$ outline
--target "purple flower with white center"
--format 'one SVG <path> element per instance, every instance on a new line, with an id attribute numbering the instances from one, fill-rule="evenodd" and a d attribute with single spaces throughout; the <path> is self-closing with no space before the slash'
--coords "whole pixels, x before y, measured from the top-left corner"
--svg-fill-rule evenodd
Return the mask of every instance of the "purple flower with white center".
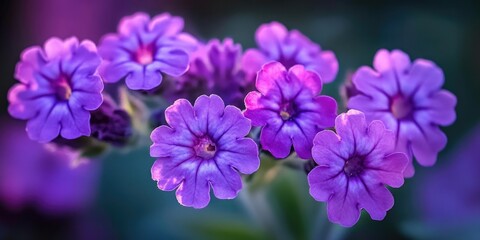
<path id="1" fill-rule="evenodd" d="M 398 49 L 391 52 L 386 50 L 379 50 L 375 56 L 374 63 L 374 69 L 365 66 L 358 69 L 353 78 L 353 83 L 360 93 L 349 99 L 348 108 L 362 110 L 369 121 L 377 119 L 382 120 L 389 129 L 395 132 L 397 137 L 396 144 L 397 150 L 407 154 L 411 162 L 404 173 L 406 177 L 414 176 L 413 155 L 417 160 L 421 166 L 431 166 L 435 164 L 438 154 L 445 146 L 447 142 L 447 137 L 441 130 L 439 126 L 446 126 L 452 124 L 456 118 L 455 108 L 456 104 L 456 97 L 448 91 L 441 89 L 444 82 L 444 76 L 442 70 L 432 62 L 424 59 L 417 59 L 412 63 L 408 55 Z"/>
<path id="2" fill-rule="evenodd" d="M 363 113 L 355 110 L 350 110 L 346 113 L 340 114 L 335 121 L 336 133 L 330 130 L 321 131 L 315 137 L 312 151 L 313 159 L 318 165 L 307 175 L 310 188 L 310 193 L 316 201 L 327 202 L 327 213 L 330 221 L 348 227 L 352 226 L 359 220 L 361 209 L 365 209 L 374 220 L 383 220 L 387 211 L 393 207 L 394 201 L 393 197 L 385 185 L 397 188 L 403 185 L 404 181 L 403 173 L 408 163 L 408 157 L 403 153 L 395 152 L 395 136 L 393 132 L 386 129 L 382 121 L 376 120 L 368 124 Z"/>
<path id="3" fill-rule="evenodd" d="M 262 127 L 260 138 L 262 148 L 269 151 L 277 158 L 284 158 L 288 156 L 290 152 L 292 144 L 299 157 L 305 159 L 311 158 L 311 152 L 312 142 L 315 135 L 319 131 L 334 125 L 337 109 L 337 104 L 335 100 L 328 96 L 318 96 L 322 88 L 322 82 L 317 73 L 307 70 L 301 65 L 294 66 L 287 71 L 285 67 L 279 62 L 272 62 L 264 65 L 258 74 L 256 85 L 258 91 L 253 91 L 248 94 L 245 99 L 245 116 L 252 120 L 252 125 Z"/>
<path id="4" fill-rule="evenodd" d="M 216 95 L 206 96 L 202 95 L 195 102 L 194 107 L 185 99 L 179 99 L 165 111 L 166 120 L 169 126 L 164 125 L 157 128 L 152 132 L 151 137 L 153 144 L 150 149 L 150 155 L 157 158 L 152 168 L 152 178 L 158 182 L 158 188 L 165 191 L 170 191 L 177 188 L 176 194 L 178 202 L 185 206 L 200 208 L 207 206 L 210 200 L 210 186 L 218 199 L 234 199 L 242 187 L 242 181 L 239 173 L 250 174 L 258 170 L 260 162 L 257 144 L 252 139 L 244 137 L 249 133 L 251 127 L 250 120 L 244 117 L 238 108 L 230 105 L 225 107 L 221 98 Z"/>
<path id="5" fill-rule="evenodd" d="M 96 72 L 101 61 L 92 42 L 86 40 L 79 43 L 77 39 L 73 37 L 63 41 L 57 38 L 50 38 L 45 44 L 43 49 L 37 46 L 28 48 L 21 54 L 21 61 L 16 65 L 15 77 L 21 82 L 11 88 L 8 95 L 10 115 L 16 118 L 28 121 L 26 129 L 30 138 L 42 142 L 49 142 L 60 134 L 63 138 L 72 139 L 90 135 L 90 112 L 98 108 L 102 102 L 103 82 Z"/>
<path id="6" fill-rule="evenodd" d="M 227 104 L 231 104 L 240 107 L 243 105 L 243 97 L 242 90 L 247 86 L 241 66 L 242 49 L 240 44 L 235 44 L 231 38 L 227 38 L 222 41 L 215 39 L 211 40 L 205 45 L 200 47 L 191 55 L 190 64 L 190 68 L 185 75 L 178 79 L 179 84 L 178 95 L 186 95 L 187 99 L 192 101 L 202 94 L 218 94 Z"/>
<path id="7" fill-rule="evenodd" d="M 99 48 L 99 52 L 104 60 L 100 68 L 100 73 L 106 82 L 111 83 L 116 82 L 124 78 L 128 87 L 133 90 L 150 90 L 160 85 L 163 78 L 162 74 L 165 74 L 176 77 L 180 76 L 188 70 L 189 60 L 188 51 L 195 49 L 196 41 L 191 35 L 182 32 L 184 23 L 182 18 L 173 16 L 167 13 L 161 14 L 150 19 L 149 15 L 144 13 L 137 13 L 133 15 L 125 17 L 120 21 L 117 34 L 108 34 L 102 38 Z"/>
<path id="8" fill-rule="evenodd" d="M 323 51 L 319 45 L 313 42 L 307 37 L 297 30 L 288 31 L 285 26 L 278 22 L 273 22 L 261 25 L 256 31 L 255 38 L 259 49 L 250 49 L 245 52 L 242 61 L 242 65 L 247 75 L 247 79 L 253 80 L 256 74 L 261 68 L 263 64 L 272 61 L 277 61 L 281 63 L 287 68 L 291 67 L 298 64 L 304 65 L 307 69 L 315 71 L 321 76 L 323 83 L 329 83 L 333 81 L 337 75 L 339 66 L 335 54 L 331 51 Z"/>

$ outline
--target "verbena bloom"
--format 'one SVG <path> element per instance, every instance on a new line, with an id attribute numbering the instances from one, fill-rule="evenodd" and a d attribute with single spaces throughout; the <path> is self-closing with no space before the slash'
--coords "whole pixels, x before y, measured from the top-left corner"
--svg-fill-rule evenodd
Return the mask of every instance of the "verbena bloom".
<path id="1" fill-rule="evenodd" d="M 224 100 L 226 104 L 231 104 L 242 108 L 244 95 L 241 91 L 247 86 L 241 65 L 242 48 L 240 44 L 236 44 L 231 38 L 225 38 L 222 43 L 219 39 L 212 39 L 205 45 L 199 47 L 191 56 L 190 63 L 190 67 L 188 71 L 185 75 L 178 79 L 178 86 L 177 90 L 179 95 L 193 101 L 202 94 L 217 94 Z"/>
<path id="2" fill-rule="evenodd" d="M 331 51 L 325 51 L 317 44 L 313 42 L 307 37 L 297 30 L 288 31 L 285 26 L 278 22 L 273 22 L 261 25 L 256 31 L 255 38 L 259 49 L 250 49 L 245 52 L 242 61 L 243 68 L 247 74 L 247 78 L 254 79 L 256 73 L 260 70 L 262 65 L 271 61 L 277 61 L 282 63 L 287 69 L 297 64 L 303 65 L 308 69 L 315 71 L 321 76 L 323 83 L 328 83 L 333 81 L 337 75 L 339 66 L 335 54 Z"/>
<path id="3" fill-rule="evenodd" d="M 384 124 L 378 120 L 373 121 L 368 125 L 363 113 L 355 110 L 350 110 L 346 113 L 340 114 L 335 121 L 335 127 L 336 133 L 330 130 L 321 131 L 315 137 L 312 151 L 313 159 L 318 165 L 307 175 L 310 188 L 310 194 L 318 201 L 326 202 L 328 218 L 333 222 L 347 227 L 352 226 L 359 220 L 361 209 L 365 209 L 374 220 L 382 220 L 386 216 L 386 212 L 393 207 L 394 200 L 386 185 L 397 188 L 403 185 L 404 181 L 403 172 L 408 163 L 408 157 L 403 153 L 395 152 L 395 136 L 393 132 L 385 129 Z"/>
<path id="4" fill-rule="evenodd" d="M 185 99 L 180 99 L 167 109 L 165 113 L 168 126 L 164 125 L 157 128 L 152 132 L 151 137 L 153 144 L 150 149 L 150 155 L 157 158 L 152 168 L 152 178 L 158 182 L 158 188 L 165 191 L 170 191 L 177 188 L 176 194 L 178 202 L 182 205 L 197 208 L 204 208 L 210 202 L 210 186 L 218 199 L 230 199 L 235 198 L 242 187 L 240 173 L 251 174 L 259 168 L 259 156 L 257 144 L 251 139 L 244 136 L 249 133 L 251 126 L 250 121 L 244 117 L 239 109 L 230 105 L 225 107 L 221 98 L 216 95 L 206 96 L 202 95 L 195 102 L 194 107 Z"/>
<path id="5" fill-rule="evenodd" d="M 386 50 L 378 50 L 373 63 L 374 69 L 365 66 L 358 69 L 353 78 L 353 83 L 360 93 L 349 99 L 348 107 L 363 111 L 369 121 L 377 119 L 382 120 L 388 128 L 396 133 L 397 138 L 396 145 L 398 151 L 406 152 L 412 162 L 413 155 L 422 166 L 431 166 L 435 164 L 438 152 L 444 148 L 447 142 L 447 137 L 441 130 L 439 126 L 446 126 L 452 124 L 456 118 L 455 108 L 456 104 L 456 97 L 448 91 L 441 89 L 444 82 L 444 76 L 442 70 L 432 62 L 424 59 L 417 59 L 412 63 L 408 55 L 398 49 L 391 52 Z M 410 177 L 414 175 L 413 163 L 410 163 L 404 175 Z"/>
<path id="6" fill-rule="evenodd" d="M 244 113 L 252 122 L 252 126 L 262 126 L 260 138 L 262 148 L 269 151 L 277 158 L 284 158 L 289 155 L 292 145 L 300 158 L 306 159 L 311 158 L 311 154 L 312 140 L 317 132 L 334 125 L 334 120 L 336 116 L 337 106 L 336 101 L 332 98 L 328 96 L 319 96 L 322 88 L 322 82 L 319 76 L 315 72 L 307 70 L 301 65 L 294 66 L 288 70 L 279 62 L 272 62 L 264 65 L 258 74 L 256 86 L 257 91 L 253 91 L 248 94 L 245 99 L 245 103 L 246 109 Z"/>
<path id="7" fill-rule="evenodd" d="M 96 187 L 100 169 L 98 162 L 88 160 L 80 157 L 80 153 L 67 147 L 57 147 L 52 144 L 44 145 L 30 140 L 26 135 L 22 127 L 12 122 L 2 122 L 1 127 L 2 133 L 9 138 L 0 138 L 0 193 L 0 204 L 12 212 L 20 211 L 27 208 L 32 208 L 49 215 L 62 215 L 75 213 L 86 209 L 94 200 L 96 193 Z M 82 164 L 76 165 L 80 160 Z"/>
<path id="8" fill-rule="evenodd" d="M 60 135 L 64 138 L 71 139 L 90 135 L 90 111 L 97 109 L 102 103 L 103 82 L 96 72 L 100 62 L 100 58 L 97 53 L 95 45 L 88 40 L 80 42 L 74 36 L 63 41 L 57 38 L 48 39 L 43 48 L 36 46 L 28 48 L 21 54 L 21 60 L 16 67 L 15 76 L 20 82 L 11 88 L 8 95 L 10 104 L 8 109 L 11 116 L 28 121 L 26 129 L 30 138 L 37 141 L 48 142 Z"/>
<path id="9" fill-rule="evenodd" d="M 187 52 L 194 48 L 196 44 L 196 40 L 188 34 L 182 32 L 184 23 L 182 18 L 173 16 L 167 13 L 161 14 L 150 19 L 149 15 L 140 12 L 123 18 L 120 22 L 116 34 L 108 34 L 103 37 L 99 46 L 99 52 L 104 60 L 100 69 L 100 73 L 106 82 L 113 83 L 125 78 L 127 87 L 134 90 L 150 90 L 160 85 L 163 78 L 162 74 L 178 77 L 187 71 L 189 63 L 189 57 Z"/>

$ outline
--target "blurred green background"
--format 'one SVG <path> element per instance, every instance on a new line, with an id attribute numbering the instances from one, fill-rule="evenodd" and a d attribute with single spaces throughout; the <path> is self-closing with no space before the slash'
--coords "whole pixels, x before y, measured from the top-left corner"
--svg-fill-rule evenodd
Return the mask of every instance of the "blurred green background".
<path id="1" fill-rule="evenodd" d="M 120 18 L 140 10 L 153 15 L 168 11 L 185 19 L 186 30 L 202 39 L 231 37 L 245 48 L 255 47 L 254 32 L 260 24 L 275 20 L 283 23 L 290 29 L 298 29 L 324 48 L 335 51 L 340 65 L 340 71 L 335 82 L 324 87 L 324 92 L 340 101 L 338 89 L 348 74 L 363 65 L 371 65 L 376 51 L 381 48 L 404 50 L 412 59 L 425 58 L 433 61 L 443 69 L 446 81 L 444 87 L 455 94 L 458 99 L 456 124 L 444 129 L 449 139 L 448 147 L 440 154 L 438 164 L 431 168 L 417 168 L 417 174 L 400 189 L 394 189 L 395 205 L 383 222 L 372 221 L 365 213 L 356 226 L 348 230 L 322 222 L 324 205 L 316 202 L 310 197 L 305 173 L 282 167 L 276 175 L 266 197 L 273 212 L 270 221 L 274 221 L 270 227 L 264 220 L 253 217 L 242 202 L 243 195 L 232 201 L 220 201 L 213 199 L 206 209 L 198 210 L 182 207 L 177 203 L 174 192 L 160 192 L 150 177 L 150 168 L 154 161 L 149 155 L 147 144 L 131 151 L 114 151 L 104 158 L 96 203 L 90 210 L 74 217 L 84 219 L 89 230 L 103 232 L 95 238 L 132 239 L 249 239 L 278 238 L 279 231 L 285 239 L 310 239 L 316 231 L 329 231 L 331 238 L 362 239 L 404 239 L 437 238 L 480 239 L 480 235 L 474 229 L 480 226 L 480 215 L 472 228 L 458 230 L 462 235 L 434 231 L 437 235 L 430 232 L 419 209 L 417 187 L 424 178 L 456 158 L 447 156 L 479 121 L 480 81 L 478 74 L 480 67 L 480 5 L 478 1 L 402 1 L 396 4 L 379 1 L 296 1 L 154 0 L 3 0 L 0 4 L 1 55 L 0 60 L 0 118 L 8 118 L 6 92 L 15 82 L 13 77 L 14 67 L 22 50 L 30 45 L 40 45 L 52 35 L 64 38 L 75 35 L 82 39 L 87 38 L 97 42 L 104 33 L 114 32 Z M 65 239 L 72 226 L 41 218 L 30 218 L 14 226 L 0 224 L 0 237 L 11 238 L 11 231 L 31 231 L 33 238 Z M 480 197 L 473 203 L 480 208 Z M 23 239 L 31 239 L 29 234 Z M 4 139 L 10 136 L 0 135 Z"/>

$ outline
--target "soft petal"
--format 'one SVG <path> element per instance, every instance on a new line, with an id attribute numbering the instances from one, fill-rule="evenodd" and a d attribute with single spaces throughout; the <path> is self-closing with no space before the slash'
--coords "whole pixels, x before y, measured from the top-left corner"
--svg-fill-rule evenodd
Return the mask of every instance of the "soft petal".
<path id="1" fill-rule="evenodd" d="M 136 90 L 149 90 L 159 86 L 163 78 L 158 68 L 155 64 L 151 64 L 142 67 L 130 73 L 126 78 L 126 84 L 129 89 Z"/>
<path id="2" fill-rule="evenodd" d="M 280 49 L 280 45 L 284 40 L 287 37 L 288 33 L 287 29 L 280 23 L 276 22 L 272 22 L 270 23 L 261 25 L 257 30 L 255 36 L 256 41 L 259 47 L 264 51 L 268 53 L 268 56 L 272 59 L 278 59 L 282 53 L 278 50 Z"/>
<path id="3" fill-rule="evenodd" d="M 331 196 L 344 189 L 347 180 L 345 174 L 332 168 L 328 166 L 316 166 L 308 175 L 308 183 L 310 187 L 310 194 L 315 200 L 324 202 L 328 201 Z"/>
<path id="4" fill-rule="evenodd" d="M 281 119 L 272 119 L 261 131 L 260 139 L 263 149 L 270 151 L 275 157 L 279 158 L 283 158 L 287 157 L 290 152 L 291 147 L 292 143 L 289 133 L 283 128 L 284 124 Z"/>

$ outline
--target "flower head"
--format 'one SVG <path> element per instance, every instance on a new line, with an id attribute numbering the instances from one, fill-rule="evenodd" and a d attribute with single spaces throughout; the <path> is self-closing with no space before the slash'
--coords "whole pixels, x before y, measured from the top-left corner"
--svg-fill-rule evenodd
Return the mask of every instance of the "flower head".
<path id="1" fill-rule="evenodd" d="M 103 85 L 101 78 L 97 74 L 97 69 L 100 63 L 100 58 L 97 53 L 95 45 L 89 41 L 78 42 L 76 38 L 72 37 L 63 41 L 57 38 L 50 38 L 45 44 L 43 49 L 37 46 L 28 48 L 22 53 L 21 60 L 17 65 L 15 76 L 20 82 L 11 88 L 8 97 L 10 103 L 9 114 L 18 119 L 28 120 L 26 129 L 31 139 L 43 142 L 49 142 L 60 134 L 63 138 L 72 139 L 90 135 L 90 111 L 97 109 L 103 101 L 102 95 Z"/>
<path id="2" fill-rule="evenodd" d="M 369 121 L 376 119 L 382 120 L 388 129 L 394 131 L 397 137 L 396 144 L 397 150 L 408 154 L 411 162 L 413 155 L 422 166 L 431 166 L 435 164 L 438 152 L 445 147 L 447 140 L 446 136 L 439 127 L 452 124 L 456 118 L 455 109 L 456 97 L 448 91 L 441 89 L 444 81 L 443 71 L 431 61 L 420 59 L 411 62 L 409 56 L 402 51 L 396 50 L 389 52 L 385 50 L 378 50 L 374 60 L 374 69 L 367 67 L 362 67 L 358 69 L 353 78 L 353 83 L 360 93 L 349 99 L 348 107 L 363 111 Z M 410 163 L 404 175 L 410 177 L 414 175 L 413 163 Z"/>
<path id="3" fill-rule="evenodd" d="M 124 17 L 119 24 L 117 33 L 104 36 L 99 46 L 99 52 L 104 60 L 100 69 L 100 73 L 106 82 L 116 82 L 126 77 L 126 84 L 130 89 L 137 90 L 149 90 L 159 86 L 163 78 L 162 73 L 177 77 L 185 73 L 188 69 L 189 59 L 187 52 L 195 47 L 196 41 L 193 37 L 188 34 L 181 32 L 184 24 L 182 18 L 172 16 L 167 13 L 161 14 L 156 16 L 151 19 L 146 13 L 137 13 L 130 16 Z"/>
<path id="4" fill-rule="evenodd" d="M 384 124 L 380 121 L 376 120 L 368 124 L 363 113 L 355 110 L 350 110 L 346 113 L 340 114 L 335 121 L 336 133 L 330 130 L 324 130 L 315 136 L 312 152 L 313 158 L 318 165 L 307 175 L 310 188 L 310 194 L 318 201 L 327 202 L 327 211 L 329 219 L 333 222 L 346 226 L 353 226 L 359 219 L 361 209 L 365 209 L 374 220 L 381 220 L 385 217 L 386 213 L 395 203 L 392 195 L 385 186 L 386 185 L 396 188 L 402 186 L 404 181 L 403 172 L 409 160 L 404 153 L 395 152 L 395 136 L 393 132 L 385 129 Z"/>
<path id="5" fill-rule="evenodd" d="M 311 154 L 312 140 L 317 132 L 326 128 L 333 126 L 337 108 L 336 102 L 333 98 L 326 96 L 318 96 L 322 88 L 322 83 L 319 76 L 314 72 L 307 70 L 301 65 L 294 66 L 287 71 L 281 63 L 276 62 L 272 62 L 264 65 L 258 75 L 256 83 L 256 87 L 259 92 L 255 91 L 251 92 L 246 96 L 245 101 L 246 109 L 244 115 L 251 119 L 253 126 L 263 126 L 260 138 L 263 149 L 270 151 L 276 158 L 285 158 L 290 152 L 292 144 L 299 157 L 306 159 L 311 158 Z"/>
<path id="6" fill-rule="evenodd" d="M 179 79 L 178 95 L 186 97 L 192 101 L 202 94 L 218 94 L 227 104 L 231 104 L 240 107 L 243 105 L 243 95 L 242 90 L 246 84 L 243 72 L 241 68 L 241 63 L 242 49 L 240 44 L 235 44 L 231 38 L 226 38 L 222 42 L 217 39 L 210 40 L 207 44 L 199 47 L 191 56 L 190 63 L 190 67 L 187 73 Z"/>
<path id="7" fill-rule="evenodd" d="M 241 177 L 239 173 L 250 174 L 256 171 L 259 166 L 258 148 L 254 141 L 243 136 L 249 133 L 251 126 L 250 121 L 244 117 L 239 109 L 233 106 L 225 107 L 221 98 L 216 95 L 206 96 L 202 95 L 195 102 L 194 107 L 185 99 L 178 100 L 164 112 L 169 126 L 164 125 L 157 128 L 152 132 L 151 137 L 153 144 L 150 149 L 150 155 L 157 158 L 152 168 L 152 178 L 158 182 L 158 188 L 165 191 L 170 191 L 177 188 L 176 195 L 180 204 L 197 208 L 204 208 L 210 202 L 210 188 L 211 186 L 216 197 L 222 199 L 230 199 L 235 198 L 242 187 Z"/>
<path id="8" fill-rule="evenodd" d="M 288 31 L 286 27 L 280 23 L 275 22 L 261 25 L 256 31 L 255 38 L 259 49 L 250 49 L 246 51 L 243 57 L 242 62 L 243 67 L 249 79 L 254 79 L 256 73 L 260 70 L 262 65 L 270 61 L 277 61 L 282 63 L 287 69 L 297 64 L 304 65 L 307 69 L 315 71 L 320 75 L 324 83 L 332 82 L 336 77 L 338 70 L 338 62 L 334 53 L 330 51 L 323 51 L 319 45 L 313 42 L 307 37 L 297 30 Z"/>

